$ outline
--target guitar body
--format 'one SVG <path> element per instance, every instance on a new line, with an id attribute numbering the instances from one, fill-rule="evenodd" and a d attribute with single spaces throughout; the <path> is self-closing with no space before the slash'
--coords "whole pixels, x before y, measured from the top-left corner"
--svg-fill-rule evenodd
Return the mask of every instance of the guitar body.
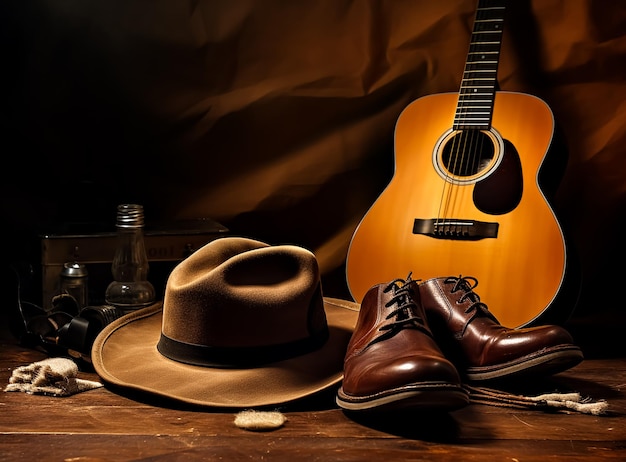
<path id="1" fill-rule="evenodd" d="M 551 306 L 564 284 L 567 262 L 566 245 L 563 232 L 540 184 L 540 170 L 553 141 L 555 125 L 552 111 L 541 99 L 523 93 L 497 92 L 490 129 L 486 131 L 486 140 L 494 140 L 494 152 L 486 167 L 467 176 L 447 175 L 441 164 L 444 143 L 454 144 L 450 134 L 458 97 L 456 93 L 436 94 L 420 98 L 408 106 L 399 117 L 395 129 L 395 171 L 391 181 L 362 219 L 351 240 L 346 265 L 348 288 L 358 303 L 372 285 L 406 277 L 411 273 L 414 279 L 464 275 L 476 277 L 480 283 L 477 292 L 503 326 L 516 327 L 532 324 Z M 462 221 L 468 229 L 431 228 L 444 214 L 448 223 Z M 480 222 L 479 228 L 468 228 Z"/>

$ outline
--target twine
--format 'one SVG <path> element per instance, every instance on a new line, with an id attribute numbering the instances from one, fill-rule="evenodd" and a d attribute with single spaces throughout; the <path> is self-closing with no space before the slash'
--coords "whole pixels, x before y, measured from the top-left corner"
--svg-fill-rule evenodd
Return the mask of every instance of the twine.
<path id="1" fill-rule="evenodd" d="M 587 397 L 583 398 L 579 393 L 548 393 L 535 396 L 524 396 L 484 387 L 476 387 L 465 384 L 464 387 L 469 394 L 471 403 L 488 405 L 493 406 L 519 408 L 523 409 L 562 410 L 568 410 L 586 414 L 597 415 L 603 415 L 607 413 L 609 405 L 605 400 L 594 401 Z"/>

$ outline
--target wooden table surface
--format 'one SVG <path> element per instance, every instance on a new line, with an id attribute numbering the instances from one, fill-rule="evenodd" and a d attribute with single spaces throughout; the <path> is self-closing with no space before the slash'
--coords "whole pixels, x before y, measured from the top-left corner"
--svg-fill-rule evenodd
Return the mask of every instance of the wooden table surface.
<path id="1" fill-rule="evenodd" d="M 0 460 L 5 461 L 234 461 L 266 460 L 283 461 L 382 461 L 403 460 L 454 461 L 561 461 L 626 460 L 626 360 L 621 357 L 591 357 L 569 371 L 524 385 L 529 393 L 577 391 L 593 400 L 608 400 L 609 413 L 597 416 L 572 412 L 550 412 L 473 404 L 453 412 L 436 415 L 413 412 L 396 413 L 385 416 L 359 417 L 346 414 L 334 404 L 334 390 L 305 401 L 278 409 L 288 419 L 280 429 L 262 432 L 244 430 L 234 425 L 235 411 L 187 409 L 118 394 L 104 387 L 65 397 L 55 397 L 13 392 L 0 392 Z M 47 358 L 46 354 L 18 345 L 11 335 L 0 336 L 0 381 L 4 389 L 14 368 Z M 81 371 L 79 378 L 100 380 L 94 372 Z"/>

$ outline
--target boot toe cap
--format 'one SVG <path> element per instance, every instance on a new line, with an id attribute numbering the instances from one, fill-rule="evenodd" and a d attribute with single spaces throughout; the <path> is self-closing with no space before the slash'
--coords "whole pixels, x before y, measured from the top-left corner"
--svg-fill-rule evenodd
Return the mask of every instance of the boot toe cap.
<path id="1" fill-rule="evenodd" d="M 440 356 L 420 356 L 414 357 L 390 359 L 383 362 L 373 363 L 361 368 L 361 373 L 356 374 L 354 369 L 349 375 L 350 381 L 344 379 L 343 387 L 346 392 L 358 395 L 367 395 L 416 384 L 427 383 L 445 383 L 460 384 L 460 377 L 455 367 L 447 360 Z"/>

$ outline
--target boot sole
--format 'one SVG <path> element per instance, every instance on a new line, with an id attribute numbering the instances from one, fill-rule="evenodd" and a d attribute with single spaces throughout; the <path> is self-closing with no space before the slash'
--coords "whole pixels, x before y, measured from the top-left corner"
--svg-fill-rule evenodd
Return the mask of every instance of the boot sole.
<path id="1" fill-rule="evenodd" d="M 469 394 L 458 385 L 441 383 L 433 383 L 431 384 L 422 384 L 408 385 L 365 396 L 356 396 L 346 395 L 341 387 L 337 392 L 336 402 L 341 408 L 351 411 L 386 411 L 410 408 L 415 409 L 451 411 L 469 404 Z"/>
<path id="2" fill-rule="evenodd" d="M 524 357 L 509 362 L 491 366 L 477 367 L 469 367 L 465 372 L 465 377 L 471 381 L 482 381 L 507 378 L 511 377 L 528 376 L 550 375 L 558 373 L 573 367 L 578 364 L 584 359 L 582 351 L 577 347 L 573 345 L 565 345 L 557 347 L 548 348 Z"/>

